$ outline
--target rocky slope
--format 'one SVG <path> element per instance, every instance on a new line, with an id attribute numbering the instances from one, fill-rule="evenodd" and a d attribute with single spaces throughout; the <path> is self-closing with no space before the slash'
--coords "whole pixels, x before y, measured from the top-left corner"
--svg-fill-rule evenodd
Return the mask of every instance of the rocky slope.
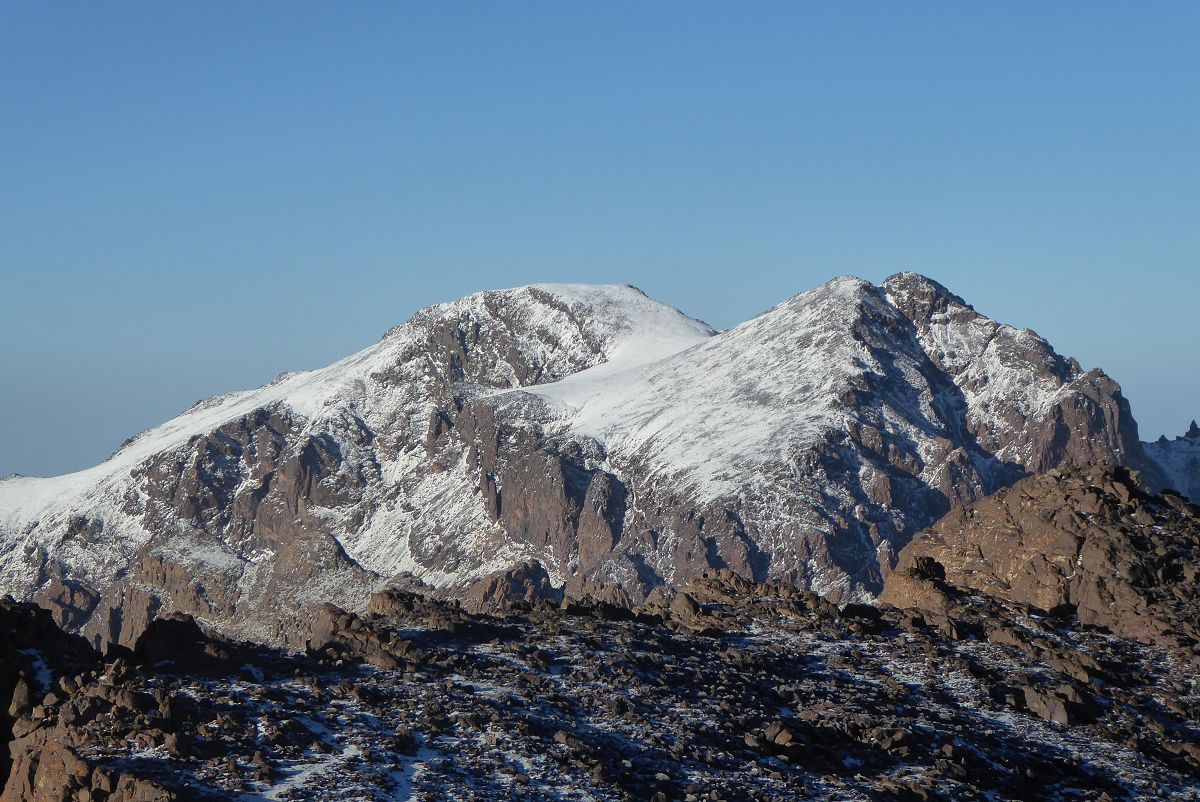
<path id="1" fill-rule="evenodd" d="M 940 610 L 945 602 L 934 586 L 939 579 L 1060 616 L 1075 617 L 1081 625 L 1100 628 L 1144 642 L 1196 647 L 1200 642 L 1200 509 L 1176 494 L 1147 494 L 1129 470 L 1099 466 L 1075 472 L 1050 471 L 1024 480 L 981 501 L 958 508 L 915 537 L 902 552 L 898 569 L 891 576 L 880 600 L 901 606 Z"/>
<path id="2" fill-rule="evenodd" d="M 454 604 L 393 589 L 379 593 L 363 616 L 323 607 L 308 652 L 291 654 L 206 636 L 188 617 L 154 621 L 130 653 L 80 665 L 37 650 L 50 640 L 20 641 L 42 663 L 35 693 L 15 693 L 7 744 L 14 770 L 0 777 L 3 802 L 225 800 L 599 800 L 994 799 L 1041 800 L 1200 799 L 1200 658 L 1194 648 L 1145 645 L 1093 632 L 964 590 L 946 589 L 951 603 L 942 615 L 851 605 L 841 610 L 810 592 L 742 580 L 726 570 L 698 577 L 680 592 L 667 591 L 638 611 L 589 601 L 528 605 L 494 616 L 470 615 Z M 0 609 L 36 617 L 28 608 Z"/>
<path id="3" fill-rule="evenodd" d="M 1053 465 L 1146 461 L 1127 405 L 1114 381 L 1059 355 L 1036 334 L 992 322 L 940 285 L 914 274 L 900 274 L 877 286 L 852 278 L 837 279 L 721 334 L 631 288 L 547 285 L 484 293 L 425 310 L 366 350 L 320 371 L 285 375 L 267 387 L 203 401 L 179 417 L 129 440 L 107 463 L 69 477 L 0 480 L 0 589 L 49 606 L 62 624 L 95 642 L 132 644 L 153 615 L 179 609 L 237 635 L 293 645 L 305 640 L 315 607 L 326 600 L 361 611 L 370 592 L 393 580 L 490 605 L 495 598 L 589 593 L 622 604 L 636 604 L 657 587 L 681 585 L 707 568 L 729 568 L 750 579 L 783 581 L 839 599 L 870 598 L 913 533 L 949 510 Z"/>

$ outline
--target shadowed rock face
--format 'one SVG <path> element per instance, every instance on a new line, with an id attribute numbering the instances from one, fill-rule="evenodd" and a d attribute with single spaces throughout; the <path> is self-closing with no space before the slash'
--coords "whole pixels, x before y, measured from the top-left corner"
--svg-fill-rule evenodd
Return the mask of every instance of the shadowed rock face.
<path id="1" fill-rule="evenodd" d="M 1098 467 L 1072 472 L 1053 470 L 1024 480 L 981 501 L 954 510 L 929 529 L 918 534 L 901 553 L 898 569 L 889 576 L 881 602 L 945 614 L 948 601 L 938 589 L 939 580 L 1060 615 L 1076 615 L 1081 624 L 1102 628 L 1143 642 L 1194 645 L 1200 641 L 1200 509 L 1174 494 L 1153 495 L 1144 491 L 1133 473 L 1124 468 Z"/>
<path id="2" fill-rule="evenodd" d="M 488 609 L 491 595 L 538 598 L 587 593 L 616 604 L 638 604 L 655 588 L 679 586 L 708 568 L 728 568 L 749 579 L 787 582 L 842 600 L 871 598 L 910 536 L 945 513 L 1050 465 L 1143 460 L 1129 408 L 1114 381 L 1059 355 L 1036 334 L 995 323 L 929 278 L 900 273 L 880 285 L 840 278 L 720 334 L 629 287 L 541 286 L 485 293 L 423 311 L 370 348 L 319 372 L 285 375 L 263 389 L 205 400 L 171 422 L 131 439 L 107 464 L 70 477 L 0 481 L 0 588 L 50 607 L 59 622 L 94 642 L 131 645 L 153 617 L 180 610 L 233 635 L 300 646 L 322 602 L 361 610 L 371 592 L 394 580 L 470 600 L 474 609 Z"/>
<path id="3" fill-rule="evenodd" d="M 127 692 L 121 696 L 112 685 L 82 691 L 97 682 L 106 667 L 101 658 L 82 638 L 62 632 L 45 609 L 0 599 L 0 802 L 38 802 L 73 799 L 102 799 L 111 802 L 166 802 L 177 797 L 153 782 L 118 771 L 98 771 L 80 753 L 98 744 L 82 730 L 106 697 L 130 703 L 134 698 Z"/>

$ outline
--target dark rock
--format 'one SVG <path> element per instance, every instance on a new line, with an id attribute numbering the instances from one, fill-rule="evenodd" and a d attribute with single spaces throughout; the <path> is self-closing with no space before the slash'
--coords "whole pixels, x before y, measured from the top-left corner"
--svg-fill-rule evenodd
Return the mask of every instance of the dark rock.
<path id="1" fill-rule="evenodd" d="M 133 650 L 136 659 L 147 665 L 160 667 L 166 664 L 174 671 L 207 675 L 222 675 L 237 674 L 242 664 L 238 658 L 234 644 L 216 636 L 206 634 L 190 615 L 176 613 L 166 618 L 154 619 L 138 639 Z"/>

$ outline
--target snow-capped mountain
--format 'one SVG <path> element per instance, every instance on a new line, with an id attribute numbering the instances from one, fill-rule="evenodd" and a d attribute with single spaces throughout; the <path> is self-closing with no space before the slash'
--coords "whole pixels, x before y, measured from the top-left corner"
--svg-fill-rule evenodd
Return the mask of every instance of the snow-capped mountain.
<path id="1" fill-rule="evenodd" d="M 237 634 L 278 641 L 302 640 L 306 608 L 328 600 L 353 609 L 388 581 L 418 581 L 476 600 L 512 580 L 633 603 L 660 585 L 681 584 L 708 566 L 729 567 L 750 577 L 788 580 L 840 599 L 875 593 L 901 545 L 947 510 L 1058 462 L 1145 461 L 1127 405 L 1114 381 L 1060 356 L 1036 334 L 995 323 L 928 278 L 901 273 L 878 286 L 854 278 L 838 278 L 721 334 L 628 286 L 543 285 L 482 293 L 422 311 L 370 348 L 321 370 L 285 375 L 261 389 L 215 397 L 128 441 L 110 460 L 90 470 L 53 479 L 16 478 L 0 481 L 0 590 L 48 604 L 63 623 L 100 641 L 129 641 L 157 612 L 179 608 Z"/>
<path id="2" fill-rule="evenodd" d="M 1151 463 L 1161 472 L 1160 485 L 1177 491 L 1194 501 L 1200 501 L 1200 426 L 1193 420 L 1187 432 L 1170 440 L 1163 436 L 1152 442 L 1147 442 L 1143 444 L 1146 455 Z"/>

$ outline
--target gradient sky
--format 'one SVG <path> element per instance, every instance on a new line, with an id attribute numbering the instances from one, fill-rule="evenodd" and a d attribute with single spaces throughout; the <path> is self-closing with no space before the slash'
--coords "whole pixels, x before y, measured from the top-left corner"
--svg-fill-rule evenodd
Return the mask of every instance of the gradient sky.
<path id="1" fill-rule="evenodd" d="M 849 273 L 875 281 L 904 268 L 931 274 L 993 318 L 1034 329 L 1088 367 L 1101 366 L 1123 385 L 1146 437 L 1180 433 L 1200 411 L 1200 4 L 1194 3 L 687 3 L 5 3 L 0 22 L 0 473 L 55 474 L 87 467 L 107 457 L 127 436 L 171 417 L 203 396 L 262 384 L 283 370 L 319 367 L 365 346 L 424 306 L 484 289 L 542 281 L 627 282 L 723 328 L 834 276 Z"/>

